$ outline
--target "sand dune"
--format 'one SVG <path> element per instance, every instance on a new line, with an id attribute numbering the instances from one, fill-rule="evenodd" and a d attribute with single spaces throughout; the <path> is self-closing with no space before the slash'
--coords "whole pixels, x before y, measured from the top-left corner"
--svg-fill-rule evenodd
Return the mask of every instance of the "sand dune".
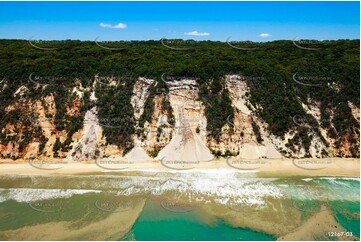
<path id="1" fill-rule="evenodd" d="M 139 146 L 135 146 L 130 152 L 125 155 L 125 159 L 129 161 L 137 162 L 138 161 L 144 161 L 151 160 L 151 159 L 143 148 Z"/>
<path id="2" fill-rule="evenodd" d="M 239 156 L 240 158 L 255 159 L 263 158 L 278 159 L 282 158 L 282 155 L 275 148 L 272 144 L 270 144 L 260 145 L 253 142 L 249 143 L 244 143 L 240 149 Z"/>
<path id="3" fill-rule="evenodd" d="M 214 159 L 210 151 L 206 145 L 202 141 L 200 136 L 196 134 L 194 135 L 191 130 L 183 130 L 184 128 L 179 130 L 176 135 L 172 138 L 171 142 L 160 151 L 157 157 L 158 160 L 171 161 L 188 161 L 192 162 L 197 161 L 201 162 L 202 161 L 208 161 Z"/>

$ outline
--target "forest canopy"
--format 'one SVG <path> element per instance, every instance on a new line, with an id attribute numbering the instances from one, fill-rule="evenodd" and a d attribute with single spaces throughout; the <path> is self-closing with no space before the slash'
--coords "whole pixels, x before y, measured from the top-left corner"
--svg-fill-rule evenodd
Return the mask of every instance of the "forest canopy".
<path id="1" fill-rule="evenodd" d="M 254 107 L 261 107 L 256 114 L 269 124 L 269 129 L 274 135 L 282 136 L 293 126 L 292 117 L 305 114 L 300 101 L 307 104 L 310 100 L 320 103 L 322 120 L 328 120 L 330 109 L 337 118 L 334 122 L 335 131 L 339 134 L 345 133 L 348 128 L 344 121 L 352 126 L 358 125 L 352 117 L 350 109 L 344 107 L 350 102 L 359 108 L 360 96 L 359 40 L 346 40 L 324 41 L 310 40 L 301 42 L 307 49 L 297 47 L 294 41 L 284 40 L 260 43 L 250 42 L 237 42 L 201 41 L 174 39 L 176 40 L 126 41 L 103 42 L 71 40 L 53 41 L 0 40 L 0 123 L 0 130 L 4 127 L 6 120 L 13 117 L 5 117 L 5 107 L 17 100 L 12 94 L 22 85 L 28 86 L 31 98 L 39 98 L 48 93 L 53 93 L 56 98 L 58 116 L 62 116 L 69 97 L 66 91 L 76 86 L 75 79 L 80 80 L 83 86 L 92 86 L 95 75 L 106 77 L 112 76 L 125 81 L 127 85 L 111 90 L 96 90 L 99 97 L 100 117 L 122 118 L 126 115 L 132 115 L 130 100 L 133 84 L 139 76 L 159 80 L 164 73 L 170 76 L 195 77 L 199 83 L 202 100 L 207 101 L 206 112 L 209 134 L 217 139 L 221 128 L 226 122 L 226 117 L 232 113 L 231 104 L 224 82 L 224 74 L 238 74 L 244 76 L 250 89 L 249 95 L 250 101 Z M 45 89 L 39 91 L 29 79 L 38 81 L 38 83 L 49 84 Z M 110 142 L 116 142 L 116 131 L 106 130 Z M 329 121 L 321 124 L 326 127 L 330 126 Z M 128 133 L 135 132 L 133 128 L 129 128 Z M 147 105 L 151 109 L 152 103 L 148 101 Z M 106 107 L 117 107 L 111 110 Z M 153 95 L 158 90 L 152 90 Z M 147 115 L 144 120 L 150 119 Z"/>

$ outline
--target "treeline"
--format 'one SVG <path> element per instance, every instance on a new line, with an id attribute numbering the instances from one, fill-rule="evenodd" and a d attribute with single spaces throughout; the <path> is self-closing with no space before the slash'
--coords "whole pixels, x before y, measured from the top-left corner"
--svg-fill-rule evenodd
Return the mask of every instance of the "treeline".
<path id="1" fill-rule="evenodd" d="M 322 125 L 330 130 L 330 135 L 345 135 L 352 130 L 357 131 L 358 122 L 354 119 L 348 106 L 349 101 L 359 108 L 360 77 L 359 72 L 359 40 L 316 41 L 312 40 L 298 44 L 310 49 L 298 48 L 293 41 L 276 41 L 263 43 L 237 42 L 228 43 L 212 41 L 174 40 L 153 41 L 131 41 L 109 42 L 79 41 L 73 40 L 57 41 L 0 40 L 0 81 L 5 80 L 0 86 L 0 129 L 4 128 L 4 107 L 17 100 L 12 94 L 22 85 L 29 87 L 31 98 L 40 98 L 46 93 L 52 93 L 56 96 L 57 116 L 62 117 L 71 92 L 67 91 L 75 86 L 74 79 L 78 79 L 85 88 L 93 85 L 95 75 L 106 77 L 112 76 L 126 81 L 126 85 L 115 88 L 98 88 L 96 94 L 99 98 L 100 118 L 123 119 L 128 115 L 132 116 L 132 108 L 130 104 L 130 98 L 135 80 L 139 76 L 160 80 L 161 75 L 192 77 L 197 78 L 203 101 L 207 101 L 206 112 L 209 135 L 215 138 L 219 137 L 221 128 L 227 121 L 227 115 L 232 113 L 231 104 L 224 83 L 223 76 L 227 74 L 240 74 L 245 76 L 250 89 L 250 101 L 254 107 L 262 107 L 257 110 L 257 114 L 269 125 L 269 131 L 281 137 L 290 129 L 297 128 L 292 119 L 295 115 L 306 116 L 301 102 L 308 105 L 311 99 L 321 105 Z M 123 145 L 130 142 L 129 135 L 135 132 L 130 126 L 124 131 L 105 129 L 105 134 L 109 142 Z M 150 119 L 153 102 L 149 99 L 146 104 L 147 109 L 141 119 L 141 124 Z M 30 75 L 36 82 L 48 84 L 45 89 L 36 89 L 34 83 L 28 79 Z M 300 130 L 299 137 L 305 137 L 304 131 Z M 157 94 L 158 90 L 152 90 L 151 97 Z M 67 129 L 60 125 L 58 129 Z"/>

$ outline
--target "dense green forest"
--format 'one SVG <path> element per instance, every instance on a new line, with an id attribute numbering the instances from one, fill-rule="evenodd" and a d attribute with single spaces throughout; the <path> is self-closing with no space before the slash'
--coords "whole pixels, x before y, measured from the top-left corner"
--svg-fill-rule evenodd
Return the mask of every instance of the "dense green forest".
<path id="1" fill-rule="evenodd" d="M 79 79 L 84 87 L 93 85 L 95 75 L 116 77 L 125 84 L 114 87 L 100 87 L 96 89 L 100 119 L 122 120 L 118 124 L 127 130 L 109 128 L 104 124 L 105 134 L 109 143 L 120 145 L 131 146 L 130 136 L 136 131 L 130 120 L 134 120 L 132 107 L 130 101 L 134 82 L 138 76 L 154 79 L 161 83 L 161 75 L 165 73 L 170 76 L 196 77 L 200 90 L 201 97 L 206 107 L 209 135 L 217 139 L 222 126 L 227 122 L 227 117 L 233 113 L 230 99 L 224 83 L 224 74 L 239 74 L 250 78 L 246 79 L 250 90 L 250 101 L 254 107 L 260 107 L 256 114 L 269 124 L 269 132 L 282 137 L 288 130 L 297 128 L 293 120 L 294 115 L 307 116 L 299 101 L 307 104 L 311 100 L 320 103 L 322 126 L 329 128 L 330 136 L 341 136 L 352 130 L 358 130 L 358 122 L 354 119 L 348 106 L 348 101 L 359 107 L 360 97 L 359 40 L 309 41 L 308 47 L 317 47 L 317 50 L 307 50 L 296 47 L 292 41 L 277 41 L 261 43 L 235 42 L 231 45 L 225 42 L 201 41 L 167 40 L 166 45 L 160 41 L 123 41 L 98 44 L 92 41 L 39 41 L 32 44 L 25 40 L 0 40 L 0 105 L 0 131 L 10 121 L 21 119 L 21 114 L 15 112 L 5 116 L 4 108 L 18 99 L 12 95 L 23 84 L 31 90 L 26 94 L 36 99 L 52 92 L 55 96 L 57 111 L 56 119 L 68 119 L 69 122 L 56 124 L 59 130 L 66 129 L 71 135 L 81 127 L 82 117 L 74 118 L 64 116 L 66 106 L 71 98 L 70 89 L 75 86 L 75 79 Z M 146 111 L 141 118 L 141 126 L 150 118 L 153 106 L 152 97 L 168 91 L 166 85 L 152 86 L 151 94 L 146 104 Z M 50 84 L 44 89 L 37 88 L 29 79 L 30 74 L 39 77 L 54 77 L 37 79 L 38 83 Z M 303 142 L 306 146 L 309 138 L 301 128 L 296 142 Z M 311 117 L 307 121 L 315 132 L 320 132 Z M 84 101 L 83 114 L 91 104 L 87 97 Z M 1 133 L 0 142 L 5 143 L 6 136 Z M 254 49 L 242 50 L 245 44 Z M 41 137 L 37 130 L 33 136 Z M 35 44 L 47 50 L 35 48 Z M 163 103 L 169 110 L 169 102 Z M 64 144 L 63 149 L 68 145 Z"/>

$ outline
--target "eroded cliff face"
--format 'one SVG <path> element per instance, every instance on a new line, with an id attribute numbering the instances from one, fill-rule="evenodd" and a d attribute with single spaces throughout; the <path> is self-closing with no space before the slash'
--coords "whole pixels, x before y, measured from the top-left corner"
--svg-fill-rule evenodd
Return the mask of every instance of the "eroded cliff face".
<path id="1" fill-rule="evenodd" d="M 5 112 L 9 115 L 10 119 L 6 126 L 3 128 L 2 132 L 5 136 L 0 144 L 1 156 L 15 159 L 19 157 L 30 158 L 35 158 L 41 155 L 48 157 L 53 157 L 53 147 L 57 137 L 61 141 L 65 141 L 67 135 L 65 131 L 60 131 L 56 129 L 57 122 L 61 124 L 62 120 L 55 120 L 55 107 L 54 96 L 50 95 L 44 97 L 39 100 L 34 100 L 25 96 L 25 91 L 20 95 L 18 91 L 13 95 L 18 95 L 16 102 L 5 109 Z M 72 107 L 73 111 L 78 109 L 76 100 L 74 100 Z M 34 139 L 25 139 L 31 135 L 32 135 Z M 25 90 L 22 87 L 20 89 Z"/>
<path id="2" fill-rule="evenodd" d="M 155 80 L 143 78 L 139 78 L 135 83 L 133 91 L 133 95 L 131 99 L 131 105 L 133 106 L 135 115 L 134 115 L 136 122 L 135 126 L 137 131 L 133 138 L 135 145 L 139 150 L 139 147 L 149 152 L 163 148 L 171 140 L 172 130 L 168 121 L 167 111 L 162 108 L 163 99 L 167 98 L 163 95 L 156 95 L 150 98 L 154 105 L 153 111 L 151 114 L 151 120 L 148 120 L 141 124 L 140 119 L 144 112 L 145 104 L 150 94 L 150 88 L 159 84 Z"/>
<path id="3" fill-rule="evenodd" d="M 51 94 L 36 99 L 26 95 L 28 91 L 26 86 L 20 87 L 14 94 L 15 102 L 5 108 L 4 126 L 0 132 L 0 157 L 5 158 L 64 158 L 74 161 L 82 161 L 113 156 L 120 156 L 132 161 L 149 159 L 187 161 L 205 161 L 213 159 L 215 155 L 234 156 L 252 159 L 264 158 L 303 157 L 308 154 L 313 157 L 338 156 L 351 156 L 359 153 L 359 149 L 352 153 L 352 149 L 359 146 L 359 130 L 350 130 L 348 134 L 343 136 L 331 135 L 329 129 L 322 126 L 320 104 L 311 100 L 306 104 L 300 102 L 304 110 L 317 121 L 319 130 L 305 125 L 300 117 L 294 117 L 295 126 L 281 138 L 269 132 L 269 124 L 256 115 L 256 111 L 263 107 L 254 107 L 249 100 L 249 87 L 244 77 L 236 75 L 228 75 L 224 77 L 224 86 L 229 92 L 229 96 L 232 102 L 233 114 L 225 120 L 219 139 L 212 138 L 207 130 L 207 119 L 205 113 L 208 104 L 201 97 L 197 81 L 185 78 L 178 80 L 162 80 L 169 89 L 165 92 L 156 92 L 152 91 L 161 81 L 139 77 L 134 83 L 132 96 L 129 103 L 134 111 L 133 116 L 134 122 L 128 122 L 134 126 L 135 132 L 131 134 L 134 148 L 127 151 L 122 147 L 108 143 L 104 135 L 104 122 L 100 121 L 94 83 L 91 87 L 83 88 L 80 83 L 76 88 L 68 91 L 72 93 L 72 99 L 67 101 L 65 114 L 68 118 L 81 119 L 81 125 L 74 131 L 66 127 L 59 130 L 59 123 L 66 122 L 56 118 L 57 108 L 55 97 Z M 302 143 L 290 145 L 290 140 L 294 140 L 302 127 L 309 138 L 308 152 Z M 347 103 L 356 122 L 360 122 L 359 109 L 351 103 Z M 144 118 L 147 100 L 152 103 L 152 108 L 149 118 Z M 89 94 L 92 105 L 85 106 L 84 92 Z"/>
<path id="4" fill-rule="evenodd" d="M 255 115 L 255 109 L 248 100 L 246 94 L 249 90 L 245 78 L 237 75 L 229 75 L 225 77 L 226 83 L 226 88 L 229 90 L 230 96 L 234 110 L 234 119 L 229 121 L 229 123 L 233 123 L 233 135 L 224 137 L 232 139 L 225 146 L 225 148 L 239 155 L 239 157 L 252 158 L 256 159 L 264 157 L 269 158 L 281 158 L 282 156 L 278 148 L 267 129 L 267 124 L 261 119 Z M 252 126 L 258 127 L 261 138 L 262 136 L 262 141 L 257 140 L 257 136 L 255 132 L 255 128 Z M 229 125 L 227 125 L 226 130 L 230 129 Z"/>
<path id="5" fill-rule="evenodd" d="M 205 108 L 199 97 L 199 90 L 196 81 L 192 80 L 181 80 L 177 81 L 172 81 L 166 82 L 169 89 L 169 100 L 172 108 L 175 121 L 173 128 L 172 140 L 159 152 L 157 159 L 165 160 L 186 161 L 207 161 L 213 159 L 210 149 L 207 146 L 207 121 L 204 114 L 204 110 Z"/>
<path id="6" fill-rule="evenodd" d="M 91 160 L 95 159 L 103 154 L 100 149 L 102 139 L 101 141 L 102 135 L 102 131 L 97 115 L 97 107 L 93 107 L 87 111 L 84 118 L 84 122 L 83 127 L 79 132 L 78 139 L 73 139 L 73 145 L 71 151 L 67 155 L 67 159 L 76 161 Z"/>

